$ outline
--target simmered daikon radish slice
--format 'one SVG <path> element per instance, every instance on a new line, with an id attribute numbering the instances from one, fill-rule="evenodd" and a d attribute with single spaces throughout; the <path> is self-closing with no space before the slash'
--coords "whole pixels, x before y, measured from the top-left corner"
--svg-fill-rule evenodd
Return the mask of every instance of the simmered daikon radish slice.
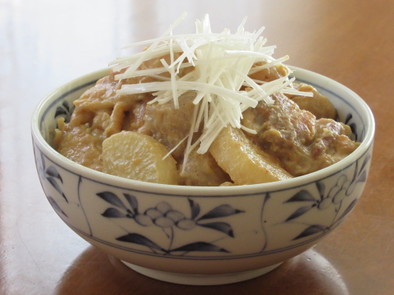
<path id="1" fill-rule="evenodd" d="M 252 184 L 278 181 L 293 177 L 283 169 L 274 158 L 260 149 L 252 143 L 240 129 L 236 129 L 228 126 L 227 128 L 223 129 L 219 135 L 212 144 L 209 150 L 219 165 L 231 178 L 235 184 Z"/>
<path id="2" fill-rule="evenodd" d="M 171 155 L 166 156 L 168 152 L 165 146 L 153 138 L 147 135 L 130 131 L 125 131 L 115 134 L 104 140 L 102 157 L 103 163 L 103 171 L 110 174 L 127 178 L 151 182 L 167 184 L 178 184 L 178 173 L 175 161 Z"/>

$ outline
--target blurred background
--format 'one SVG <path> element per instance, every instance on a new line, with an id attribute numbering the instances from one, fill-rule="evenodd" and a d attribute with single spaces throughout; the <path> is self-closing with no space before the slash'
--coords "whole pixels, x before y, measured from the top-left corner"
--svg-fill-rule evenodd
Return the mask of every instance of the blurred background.
<path id="1" fill-rule="evenodd" d="M 234 29 L 247 16 L 246 28 L 251 31 L 256 30 L 262 26 L 266 27 L 264 34 L 268 39 L 269 44 L 277 45 L 277 56 L 290 55 L 289 63 L 329 75 L 333 75 L 347 83 L 345 73 L 341 74 L 342 60 L 352 58 L 351 62 L 361 67 L 365 63 L 382 63 L 389 58 L 390 52 L 379 52 L 384 42 L 392 42 L 381 37 L 390 35 L 392 28 L 385 27 L 383 20 L 375 19 L 373 24 L 369 22 L 369 1 L 307 0 L 284 1 L 252 0 L 200 0 L 196 1 L 158 0 L 108 0 L 88 1 L 70 0 L 66 1 L 50 0 L 0 0 L 0 50 L 1 87 L 33 91 L 38 98 L 55 86 L 79 75 L 107 66 L 108 62 L 120 55 L 122 47 L 136 41 L 156 37 L 162 33 L 184 12 L 188 12 L 188 17 L 174 32 L 193 32 L 195 19 L 203 17 L 207 12 L 210 16 L 212 26 L 215 31 L 221 31 L 225 28 Z M 374 1 L 373 9 L 384 14 L 390 7 L 390 1 Z M 23 81 L 5 81 L 10 74 L 17 75 Z M 33 88 L 43 84 L 33 82 L 46 80 L 46 89 Z M 354 31 L 362 34 L 362 38 L 349 38 Z M 352 75 L 359 75 L 361 85 L 366 81 L 360 71 Z M 321 35 L 322 27 L 332 32 L 328 35 Z M 356 50 L 362 53 L 355 56 L 350 53 Z M 328 52 L 332 54 L 310 54 L 317 52 Z M 375 73 L 371 73 L 367 79 L 373 78 Z"/>

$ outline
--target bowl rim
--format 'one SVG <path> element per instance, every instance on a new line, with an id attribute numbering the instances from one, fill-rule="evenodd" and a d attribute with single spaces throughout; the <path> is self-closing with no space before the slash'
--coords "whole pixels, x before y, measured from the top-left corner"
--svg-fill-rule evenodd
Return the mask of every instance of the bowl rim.
<path id="1" fill-rule="evenodd" d="M 84 166 L 72 161 L 59 153 L 45 140 L 40 131 L 40 119 L 54 100 L 58 98 L 60 93 L 63 95 L 77 84 L 83 88 L 83 81 L 90 81 L 97 80 L 107 74 L 110 69 L 106 68 L 86 74 L 70 81 L 56 88 L 41 100 L 34 110 L 31 120 L 31 130 L 33 142 L 46 157 L 71 173 L 82 176 L 93 181 L 125 189 L 137 191 L 148 192 L 154 194 L 177 196 L 193 195 L 216 196 L 231 196 L 250 195 L 259 192 L 281 191 L 286 189 L 300 187 L 329 177 L 345 169 L 350 166 L 368 152 L 373 145 L 375 130 L 375 120 L 372 111 L 368 105 L 357 93 L 340 83 L 328 77 L 309 70 L 293 66 L 289 66 L 297 79 L 309 78 L 313 77 L 314 81 L 319 85 L 327 85 L 328 89 L 332 88 L 339 89 L 348 95 L 351 99 L 346 102 L 352 105 L 357 104 L 357 111 L 363 114 L 366 119 L 366 132 L 364 138 L 358 148 L 346 157 L 338 162 L 317 171 L 301 176 L 282 181 L 256 184 L 223 186 L 202 186 L 174 185 L 153 183 L 136 180 L 128 179 L 104 173 Z"/>

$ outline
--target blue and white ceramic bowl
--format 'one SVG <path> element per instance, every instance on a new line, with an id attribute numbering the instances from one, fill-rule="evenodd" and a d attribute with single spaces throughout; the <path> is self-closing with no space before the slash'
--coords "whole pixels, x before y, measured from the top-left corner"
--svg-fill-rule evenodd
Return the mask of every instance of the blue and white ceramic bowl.
<path id="1" fill-rule="evenodd" d="M 313 173 L 281 182 L 241 186 L 201 187 L 166 185 L 135 181 L 105 174 L 79 165 L 64 157 L 50 146 L 57 116 L 71 116 L 72 102 L 108 71 L 103 70 L 81 77 L 57 89 L 43 100 L 34 113 L 32 125 L 32 135 L 38 175 L 47 198 L 54 210 L 65 223 L 80 236 L 105 252 L 119 259 L 136 271 L 154 278 L 177 283 L 210 285 L 237 282 L 261 275 L 273 269 L 284 261 L 299 254 L 314 245 L 339 225 L 355 206 L 361 195 L 368 176 L 371 159 L 374 134 L 374 119 L 369 107 L 358 95 L 344 86 L 328 78 L 306 70 L 295 68 L 295 75 L 298 80 L 313 85 L 331 100 L 338 110 L 340 120 L 350 125 L 357 140 L 362 142 L 358 149 L 341 161 L 329 167 Z"/>

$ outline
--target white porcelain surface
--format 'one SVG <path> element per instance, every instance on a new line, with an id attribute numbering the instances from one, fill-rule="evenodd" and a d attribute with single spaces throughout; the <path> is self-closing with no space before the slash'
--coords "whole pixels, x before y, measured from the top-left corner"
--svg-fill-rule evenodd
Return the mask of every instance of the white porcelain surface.
<path id="1" fill-rule="evenodd" d="M 265 267 L 259 269 L 241 272 L 232 273 L 216 274 L 208 274 L 203 275 L 199 274 L 193 274 L 175 273 L 159 271 L 146 268 L 124 262 L 124 264 L 132 269 L 137 272 L 146 276 L 162 281 L 179 284 L 188 285 L 219 285 L 235 283 L 252 279 L 258 277 L 267 273 L 271 271 L 280 266 L 281 263 L 276 264 Z"/>

